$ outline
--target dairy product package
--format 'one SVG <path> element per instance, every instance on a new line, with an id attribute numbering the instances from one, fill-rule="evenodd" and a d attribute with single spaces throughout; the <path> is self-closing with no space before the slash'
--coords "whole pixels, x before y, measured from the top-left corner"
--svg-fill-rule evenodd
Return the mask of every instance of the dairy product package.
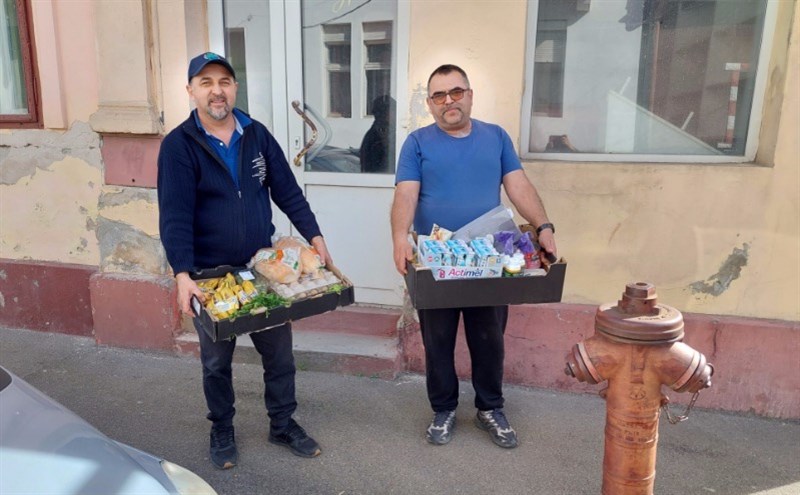
<path id="1" fill-rule="evenodd" d="M 446 241 L 445 245 L 450 250 L 452 257 L 454 266 L 468 267 L 475 266 L 475 252 L 462 240 L 454 240 L 453 239 Z"/>

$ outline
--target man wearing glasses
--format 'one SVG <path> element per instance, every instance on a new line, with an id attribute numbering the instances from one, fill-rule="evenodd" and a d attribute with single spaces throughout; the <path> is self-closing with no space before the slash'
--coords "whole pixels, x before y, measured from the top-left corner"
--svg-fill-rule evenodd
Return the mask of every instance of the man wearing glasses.
<path id="1" fill-rule="evenodd" d="M 500 190 L 502 185 L 520 215 L 537 228 L 540 245 L 549 253 L 556 254 L 554 232 L 538 193 L 525 174 L 508 134 L 501 127 L 471 118 L 473 92 L 466 73 L 456 65 L 441 65 L 431 74 L 427 86 L 427 105 L 436 123 L 410 133 L 402 148 L 396 174 L 396 187 L 391 215 L 395 265 L 400 274 L 406 274 L 406 260 L 412 260 L 413 253 L 408 234 L 412 224 L 417 233 L 429 233 L 434 223 L 453 232 L 501 203 Z M 475 392 L 476 426 L 489 432 L 494 443 L 503 448 L 517 447 L 517 436 L 504 414 L 502 388 L 504 353 L 503 337 L 508 315 L 508 306 L 418 310 L 418 314 L 426 358 L 426 389 L 435 416 L 426 432 L 427 441 L 435 445 L 443 445 L 451 440 L 456 421 L 456 410 L 458 403 L 458 378 L 455 371 L 454 354 L 459 319 L 463 314 L 465 333 L 472 364 L 472 382 Z"/>

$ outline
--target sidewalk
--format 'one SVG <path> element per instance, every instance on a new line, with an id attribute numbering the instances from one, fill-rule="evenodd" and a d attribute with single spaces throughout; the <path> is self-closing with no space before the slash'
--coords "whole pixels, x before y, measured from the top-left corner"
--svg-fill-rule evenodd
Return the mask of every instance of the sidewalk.
<path id="1" fill-rule="evenodd" d="M 425 393 L 424 378 L 406 374 L 394 381 L 307 371 L 297 371 L 298 410 L 295 418 L 321 443 L 323 455 L 314 459 L 303 459 L 267 442 L 267 419 L 262 401 L 261 366 L 237 363 L 234 368 L 237 397 L 236 431 L 241 464 L 228 472 L 216 470 L 208 460 L 208 432 L 198 359 L 97 346 L 91 338 L 0 328 L 0 363 L 69 408 L 113 438 L 185 466 L 202 476 L 222 495 L 277 494 L 283 495 L 484 494 L 599 495 L 602 469 L 605 404 L 598 396 L 569 394 L 517 387 L 506 387 L 506 413 L 520 436 L 520 447 L 512 450 L 499 449 L 472 422 L 474 397 L 470 383 L 464 381 L 453 442 L 440 448 L 427 444 L 423 435 L 431 416 Z M 661 417 L 655 492 L 660 495 L 714 494 L 735 495 L 757 494 L 784 495 L 800 493 L 800 423 L 706 411 L 695 408 L 686 422 L 674 426 Z M 704 406 L 701 392 L 697 407 Z"/>

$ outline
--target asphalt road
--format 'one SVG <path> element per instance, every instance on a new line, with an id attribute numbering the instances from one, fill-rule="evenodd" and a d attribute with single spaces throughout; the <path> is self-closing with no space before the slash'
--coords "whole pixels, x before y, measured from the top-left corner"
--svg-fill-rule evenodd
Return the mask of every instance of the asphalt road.
<path id="1" fill-rule="evenodd" d="M 222 495 L 269 494 L 293 495 L 486 494 L 582 495 L 600 493 L 602 470 L 605 403 L 596 395 L 579 395 L 510 386 L 506 388 L 506 413 L 521 438 L 519 448 L 505 451 L 491 443 L 487 434 L 472 425 L 474 395 L 468 381 L 463 383 L 455 436 L 449 445 L 438 447 L 427 444 L 423 434 L 431 416 L 425 395 L 424 379 L 417 375 L 404 375 L 393 381 L 299 370 L 297 380 L 299 408 L 295 417 L 322 446 L 323 455 L 314 459 L 303 459 L 267 442 L 267 418 L 263 405 L 260 366 L 238 363 L 234 369 L 237 398 L 236 434 L 240 452 L 240 466 L 226 472 L 215 469 L 208 459 L 208 432 L 198 359 L 97 346 L 90 338 L 0 328 L 0 363 L 69 408 L 113 438 L 177 463 L 200 474 Z M 757 494 L 781 495 L 800 494 L 800 423 L 695 409 L 687 421 L 673 426 L 661 417 L 655 493 L 663 495 L 712 494 L 736 495 Z"/>

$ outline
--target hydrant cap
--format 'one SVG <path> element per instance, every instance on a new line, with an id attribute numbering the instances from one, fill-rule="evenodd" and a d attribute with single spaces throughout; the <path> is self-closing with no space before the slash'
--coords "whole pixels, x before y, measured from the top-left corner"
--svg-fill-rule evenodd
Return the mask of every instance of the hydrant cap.
<path id="1" fill-rule="evenodd" d="M 657 304 L 657 295 L 654 285 L 646 282 L 628 283 L 622 298 L 617 305 L 607 304 L 601 306 L 597 311 L 595 327 L 596 331 L 614 340 L 626 343 L 655 345 L 668 343 L 682 340 L 684 335 L 684 326 L 682 314 L 677 310 L 669 306 Z"/>

